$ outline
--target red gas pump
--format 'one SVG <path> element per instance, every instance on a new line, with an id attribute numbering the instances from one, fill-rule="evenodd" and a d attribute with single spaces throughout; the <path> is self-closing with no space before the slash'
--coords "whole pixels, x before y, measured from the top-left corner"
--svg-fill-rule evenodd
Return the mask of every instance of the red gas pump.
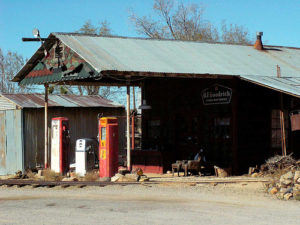
<path id="1" fill-rule="evenodd" d="M 70 143 L 69 128 L 69 122 L 68 118 L 62 117 L 58 117 L 56 118 L 52 118 L 51 125 L 51 170 L 62 174 L 66 174 L 68 172 L 69 168 L 70 161 L 69 157 L 70 153 L 70 148 L 69 141 Z"/>
<path id="2" fill-rule="evenodd" d="M 99 121 L 99 174 L 101 178 L 105 178 L 114 176 L 116 172 L 117 174 L 118 168 L 118 122 L 117 118 L 113 117 L 102 117 Z"/>

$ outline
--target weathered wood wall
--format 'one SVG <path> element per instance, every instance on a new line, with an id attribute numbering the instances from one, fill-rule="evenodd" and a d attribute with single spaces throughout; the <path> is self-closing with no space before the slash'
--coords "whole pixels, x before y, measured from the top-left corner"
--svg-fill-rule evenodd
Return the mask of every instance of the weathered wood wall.
<path id="1" fill-rule="evenodd" d="M 261 165 L 268 158 L 277 153 L 281 153 L 281 148 L 276 149 L 271 147 L 271 114 L 273 109 L 280 110 L 280 93 L 254 84 L 233 78 L 233 79 L 151 79 L 145 80 L 144 89 L 144 96 L 147 100 L 147 104 L 151 105 L 152 109 L 143 111 L 143 149 L 155 149 L 163 153 L 164 163 L 168 170 L 172 162 L 181 159 L 186 159 L 197 152 L 201 146 L 206 150 L 207 158 L 213 163 L 219 166 L 231 167 L 235 170 L 236 174 L 247 173 L 249 166 Z M 216 105 L 204 105 L 202 101 L 201 94 L 202 90 L 209 87 L 214 84 L 219 84 L 233 89 L 232 100 L 230 104 Z M 289 112 L 294 109 L 300 109 L 300 104 L 292 106 L 291 103 L 293 99 L 299 102 L 299 99 L 283 94 L 283 108 Z M 289 144 L 288 148 L 288 152 L 295 152 L 297 146 L 295 133 L 292 136 L 290 130 L 287 135 Z M 220 126 L 216 128 L 216 124 L 218 118 L 230 121 L 230 127 Z M 228 137 L 221 136 L 225 133 L 221 129 L 230 129 L 225 132 L 229 133 Z M 288 117 L 287 123 L 291 122 Z"/>

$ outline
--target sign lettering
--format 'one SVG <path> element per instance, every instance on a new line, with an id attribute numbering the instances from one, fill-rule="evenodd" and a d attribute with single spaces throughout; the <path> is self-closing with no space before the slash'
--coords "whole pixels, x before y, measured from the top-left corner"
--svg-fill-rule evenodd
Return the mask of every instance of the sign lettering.
<path id="1" fill-rule="evenodd" d="M 232 89 L 218 84 L 214 84 L 214 85 L 208 88 L 203 90 L 201 94 L 203 103 L 204 105 L 223 104 L 229 104 L 231 101 L 232 93 Z"/>

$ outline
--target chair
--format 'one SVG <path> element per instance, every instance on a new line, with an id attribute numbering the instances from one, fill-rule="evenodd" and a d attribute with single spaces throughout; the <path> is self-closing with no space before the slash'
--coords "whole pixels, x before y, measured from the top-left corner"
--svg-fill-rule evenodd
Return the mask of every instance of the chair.
<path id="1" fill-rule="evenodd" d="M 181 171 L 183 168 L 183 166 L 186 162 L 186 160 L 177 160 L 175 164 L 174 162 L 172 165 L 172 174 L 174 177 L 174 171 L 176 170 L 178 174 L 178 178 L 179 176 L 180 169 Z"/>
<path id="2" fill-rule="evenodd" d="M 198 160 L 188 160 L 187 163 L 182 165 L 182 167 L 184 171 L 184 176 L 188 176 L 188 172 L 196 172 L 200 175 L 202 174 L 200 173 L 203 166 L 200 158 L 199 160 Z"/>

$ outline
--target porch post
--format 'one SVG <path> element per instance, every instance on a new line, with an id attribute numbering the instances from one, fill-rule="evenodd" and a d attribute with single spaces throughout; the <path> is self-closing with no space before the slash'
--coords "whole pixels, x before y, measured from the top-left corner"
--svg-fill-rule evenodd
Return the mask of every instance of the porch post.
<path id="1" fill-rule="evenodd" d="M 132 90 L 133 105 L 133 109 L 134 111 L 132 115 L 131 122 L 132 120 L 131 131 L 132 135 L 131 140 L 131 147 L 134 151 L 135 147 L 135 114 L 134 116 L 136 108 L 135 101 L 135 89 L 133 85 Z"/>
<path id="2" fill-rule="evenodd" d="M 235 175 L 238 171 L 239 164 L 238 163 L 238 86 L 237 82 L 238 82 L 235 78 L 233 81 L 232 100 L 232 152 L 233 168 L 233 172 Z"/>
<path id="3" fill-rule="evenodd" d="M 44 168 L 48 168 L 48 84 L 46 84 L 44 85 L 45 89 L 45 99 L 44 116 L 45 116 L 44 119 L 45 125 L 44 123 L 45 129 L 45 141 L 44 158 Z"/>
<path id="4" fill-rule="evenodd" d="M 131 86 L 127 85 L 127 112 L 126 110 L 127 114 L 127 119 L 126 117 L 127 121 L 127 168 L 130 172 L 131 168 L 131 160 L 130 143 L 130 87 Z"/>
<path id="5" fill-rule="evenodd" d="M 286 156 L 286 143 L 285 130 L 284 119 L 283 102 L 283 96 L 281 92 L 280 95 L 280 118 L 281 134 L 281 139 L 282 155 L 285 156 Z M 280 78 L 281 76 L 281 70 L 280 66 L 277 65 L 277 77 Z"/>

